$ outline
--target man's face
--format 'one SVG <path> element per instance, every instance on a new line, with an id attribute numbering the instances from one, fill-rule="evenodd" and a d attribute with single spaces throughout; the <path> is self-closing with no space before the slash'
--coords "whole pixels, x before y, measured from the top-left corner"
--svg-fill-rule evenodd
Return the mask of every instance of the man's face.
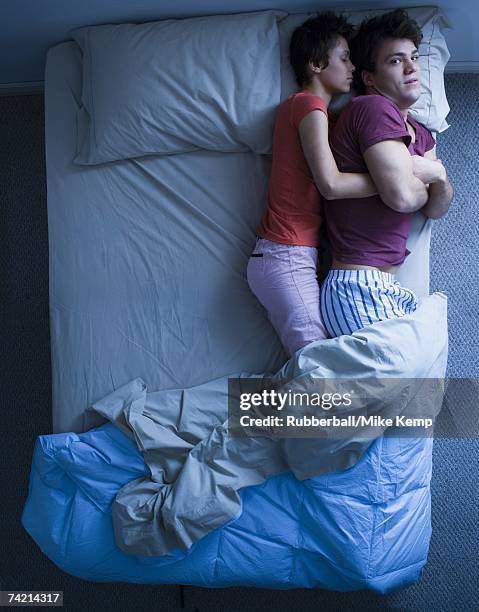
<path id="1" fill-rule="evenodd" d="M 421 74 L 419 62 L 419 53 L 414 43 L 408 39 L 387 39 L 380 44 L 377 53 L 375 72 L 363 71 L 363 79 L 369 94 L 378 93 L 390 99 L 401 109 L 406 109 L 416 102 L 420 95 L 420 82 Z"/>

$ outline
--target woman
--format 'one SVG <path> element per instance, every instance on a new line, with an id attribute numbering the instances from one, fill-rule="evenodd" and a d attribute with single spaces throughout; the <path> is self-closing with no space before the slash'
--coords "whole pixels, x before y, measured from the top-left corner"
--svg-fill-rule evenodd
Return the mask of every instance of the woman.
<path id="1" fill-rule="evenodd" d="M 339 172 L 328 143 L 328 107 L 334 94 L 350 92 L 354 67 L 350 60 L 348 42 L 352 35 L 352 26 L 342 17 L 328 11 L 308 20 L 293 32 L 290 47 L 290 59 L 300 91 L 292 95 L 279 106 L 274 133 L 272 169 L 269 186 L 267 207 L 257 231 L 258 237 L 254 251 L 248 262 L 247 275 L 249 286 L 263 305 L 289 356 L 310 342 L 328 337 L 320 312 L 320 290 L 316 270 L 322 220 L 321 209 L 321 195 L 328 200 L 351 197 L 364 198 L 378 193 L 369 175 Z"/>

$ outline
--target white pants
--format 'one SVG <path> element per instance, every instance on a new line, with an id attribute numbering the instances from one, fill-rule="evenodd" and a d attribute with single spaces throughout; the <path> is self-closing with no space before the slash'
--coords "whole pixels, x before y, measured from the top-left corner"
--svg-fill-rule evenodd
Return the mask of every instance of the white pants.
<path id="1" fill-rule="evenodd" d="M 321 295 L 321 312 L 329 337 L 351 334 L 355 331 L 375 322 L 386 319 L 397 318 L 414 311 L 417 306 L 417 298 L 413 292 L 401 286 L 393 274 L 374 270 L 352 270 L 332 269 L 329 273 L 322 286 Z"/>

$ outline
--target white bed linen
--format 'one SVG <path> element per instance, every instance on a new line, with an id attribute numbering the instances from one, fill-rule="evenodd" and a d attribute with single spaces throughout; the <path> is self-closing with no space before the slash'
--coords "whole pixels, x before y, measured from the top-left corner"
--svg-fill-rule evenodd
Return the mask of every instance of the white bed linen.
<path id="1" fill-rule="evenodd" d="M 248 288 L 245 273 L 247 260 L 255 241 L 254 230 L 264 206 L 270 157 L 246 153 L 223 154 L 203 151 L 179 155 L 142 158 L 83 168 L 72 163 L 76 144 L 76 116 L 81 94 L 81 55 L 78 46 L 69 41 L 49 50 L 46 72 L 46 141 L 50 267 L 50 306 L 53 390 L 53 432 L 82 431 L 102 422 L 83 413 L 89 405 L 135 377 L 141 376 L 151 389 L 186 387 L 242 370 L 263 372 L 276 370 L 286 358 L 262 308 Z"/>

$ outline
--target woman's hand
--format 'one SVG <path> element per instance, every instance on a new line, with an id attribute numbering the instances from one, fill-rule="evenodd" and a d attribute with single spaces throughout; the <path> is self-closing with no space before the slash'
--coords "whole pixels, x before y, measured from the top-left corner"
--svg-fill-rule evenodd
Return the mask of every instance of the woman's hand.
<path id="1" fill-rule="evenodd" d="M 414 175 L 425 184 L 434 183 L 445 179 L 446 175 L 446 171 L 441 161 L 439 160 L 433 160 L 417 155 L 413 155 L 412 158 Z"/>

